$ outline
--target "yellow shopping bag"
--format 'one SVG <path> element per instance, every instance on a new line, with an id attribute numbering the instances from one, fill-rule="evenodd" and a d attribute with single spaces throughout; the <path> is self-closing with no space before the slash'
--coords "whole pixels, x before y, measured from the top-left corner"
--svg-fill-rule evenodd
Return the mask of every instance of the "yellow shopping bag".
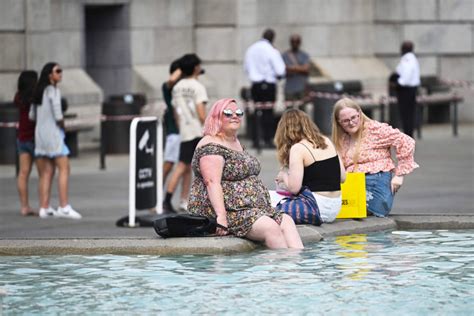
<path id="1" fill-rule="evenodd" d="M 365 174 L 360 172 L 349 173 L 349 171 L 346 175 L 346 181 L 341 185 L 342 197 L 342 205 L 341 210 L 337 216 L 337 218 L 363 218 L 367 217 L 366 194 L 365 178 Z"/>

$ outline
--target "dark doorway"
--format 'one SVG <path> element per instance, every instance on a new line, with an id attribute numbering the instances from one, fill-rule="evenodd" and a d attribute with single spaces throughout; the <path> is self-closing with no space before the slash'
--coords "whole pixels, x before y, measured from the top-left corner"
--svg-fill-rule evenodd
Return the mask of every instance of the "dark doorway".
<path id="1" fill-rule="evenodd" d="M 85 7 L 85 46 L 86 50 L 85 59 L 85 67 L 87 72 L 104 91 L 104 98 L 112 94 L 121 94 L 130 92 L 132 76 L 131 59 L 130 32 L 130 22 L 129 5 L 93 5 Z"/>

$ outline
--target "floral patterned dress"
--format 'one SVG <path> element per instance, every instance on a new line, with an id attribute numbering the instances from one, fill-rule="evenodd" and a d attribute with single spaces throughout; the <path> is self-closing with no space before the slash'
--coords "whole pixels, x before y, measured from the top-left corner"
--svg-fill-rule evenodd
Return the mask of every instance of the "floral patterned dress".
<path id="1" fill-rule="evenodd" d="M 240 237 L 245 236 L 250 230 L 255 221 L 262 216 L 268 216 L 272 218 L 280 225 L 283 213 L 272 208 L 270 201 L 270 197 L 267 189 L 258 177 L 261 169 L 259 161 L 244 150 L 243 152 L 236 151 L 215 143 L 210 143 L 196 149 L 192 162 L 192 166 L 195 176 L 191 189 L 188 207 L 190 213 L 202 215 L 208 217 L 215 217 L 216 214 L 210 202 L 206 187 L 204 183 L 200 168 L 200 159 L 207 155 L 218 155 L 224 157 L 224 166 L 222 174 L 221 184 L 224 198 L 224 203 L 227 213 L 228 228 L 230 233 Z"/>

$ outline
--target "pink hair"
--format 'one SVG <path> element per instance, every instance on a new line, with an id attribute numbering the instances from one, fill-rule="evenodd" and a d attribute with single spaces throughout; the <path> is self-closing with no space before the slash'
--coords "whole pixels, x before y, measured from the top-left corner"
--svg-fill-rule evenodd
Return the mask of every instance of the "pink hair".
<path id="1" fill-rule="evenodd" d="M 235 99 L 228 98 L 224 98 L 219 100 L 214 103 L 209 112 L 205 120 L 203 130 L 203 134 L 206 135 L 216 136 L 220 132 L 222 125 L 221 121 L 222 117 L 222 112 L 229 104 L 233 103 L 237 103 Z"/>

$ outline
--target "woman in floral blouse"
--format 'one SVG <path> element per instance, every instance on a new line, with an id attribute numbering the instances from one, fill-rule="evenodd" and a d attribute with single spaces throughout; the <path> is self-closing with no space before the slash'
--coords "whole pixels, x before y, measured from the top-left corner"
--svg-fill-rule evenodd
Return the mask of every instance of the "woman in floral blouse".
<path id="1" fill-rule="evenodd" d="M 332 118 L 332 139 L 341 157 L 347 172 L 362 172 L 366 174 L 367 209 L 371 213 L 382 218 L 388 215 L 392 207 L 394 194 L 400 189 L 405 175 L 410 173 L 419 166 L 414 160 L 415 143 L 414 139 L 385 123 L 381 123 L 367 117 L 356 102 L 348 98 L 344 98 L 335 103 Z M 395 148 L 397 161 L 396 166 L 391 154 L 391 148 Z"/>
<path id="2" fill-rule="evenodd" d="M 244 150 L 237 137 L 237 133 L 240 128 L 243 112 L 233 99 L 221 99 L 212 106 L 204 124 L 204 137 L 198 144 L 192 162 L 192 168 L 196 177 L 192 184 L 188 207 L 188 212 L 209 217 L 217 217 L 217 223 L 228 229 L 217 227 L 217 235 L 231 234 L 252 240 L 262 242 L 269 248 L 304 248 L 295 225 L 291 217 L 272 208 L 268 191 L 258 177 L 260 170 L 260 165 L 257 159 Z"/>

